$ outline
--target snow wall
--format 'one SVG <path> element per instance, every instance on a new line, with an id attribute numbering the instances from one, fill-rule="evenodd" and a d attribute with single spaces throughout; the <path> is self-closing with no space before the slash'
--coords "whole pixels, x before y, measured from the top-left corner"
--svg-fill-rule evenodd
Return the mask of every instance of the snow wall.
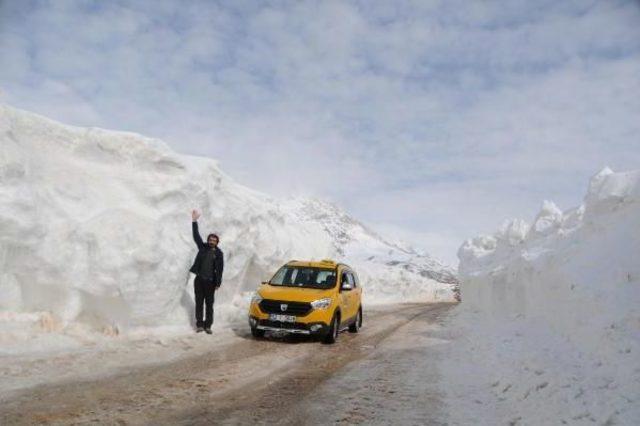
<path id="1" fill-rule="evenodd" d="M 449 360 L 450 392 L 454 423 L 471 424 L 480 419 L 489 424 L 636 424 L 640 416 L 640 171 L 617 173 L 606 168 L 592 178 L 583 205 L 563 213 L 553 202 L 545 201 L 532 226 L 521 220 L 508 221 L 495 235 L 482 236 L 466 241 L 459 250 L 459 272 L 463 302 L 454 321 L 462 337 Z"/>
<path id="2" fill-rule="evenodd" d="M 188 326 L 192 322 L 193 298 L 188 270 L 196 252 L 191 233 L 191 208 L 203 211 L 199 226 L 204 239 L 209 232 L 219 233 L 225 257 L 224 284 L 216 296 L 216 322 L 246 316 L 246 299 L 261 281 L 269 278 L 281 264 L 292 259 L 334 259 L 352 264 L 360 274 L 368 304 L 381 301 L 452 300 L 455 278 L 452 271 L 429 257 L 386 242 L 332 205 L 314 200 L 301 199 L 281 201 L 239 185 L 221 171 L 214 160 L 174 154 L 163 142 L 135 134 L 67 126 L 24 111 L 0 105 L 0 322 L 0 348 L 5 348 L 17 339 L 30 337 L 34 328 L 50 331 L 68 330 L 78 325 L 115 334 L 137 326 Z"/>

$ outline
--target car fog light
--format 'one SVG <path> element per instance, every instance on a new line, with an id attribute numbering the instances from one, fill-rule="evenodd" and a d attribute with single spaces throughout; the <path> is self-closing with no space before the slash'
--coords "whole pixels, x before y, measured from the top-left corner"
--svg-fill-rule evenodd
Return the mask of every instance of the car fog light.
<path id="1" fill-rule="evenodd" d="M 314 332 L 320 330 L 322 326 L 318 324 L 315 324 L 310 327 L 311 331 L 313 331 Z"/>

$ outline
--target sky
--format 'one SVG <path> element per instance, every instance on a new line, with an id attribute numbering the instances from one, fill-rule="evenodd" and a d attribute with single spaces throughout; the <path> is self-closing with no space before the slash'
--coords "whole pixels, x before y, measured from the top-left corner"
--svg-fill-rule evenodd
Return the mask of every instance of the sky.
<path id="1" fill-rule="evenodd" d="M 506 218 L 521 217 L 531 221 L 546 198 L 566 209 L 580 204 L 590 177 L 606 165 L 616 170 L 640 169 L 640 1 L 535 0 L 491 1 L 205 1 L 52 1 L 0 0 L 0 102 L 71 124 L 131 131 L 162 139 L 178 152 L 216 158 L 222 169 L 240 183 L 279 197 L 306 195 L 331 200 L 384 235 L 403 240 L 450 263 L 456 263 L 456 250 L 465 239 L 495 230 Z"/>

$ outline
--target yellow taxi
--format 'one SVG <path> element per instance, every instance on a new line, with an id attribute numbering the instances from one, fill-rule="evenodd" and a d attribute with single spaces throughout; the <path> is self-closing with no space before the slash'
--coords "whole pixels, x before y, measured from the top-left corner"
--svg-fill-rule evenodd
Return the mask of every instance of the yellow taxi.
<path id="1" fill-rule="evenodd" d="M 340 331 L 347 329 L 353 333 L 357 333 L 362 325 L 362 289 L 357 275 L 353 269 L 347 265 L 330 260 L 314 261 L 301 261 L 293 260 L 282 266 L 268 282 L 263 282 L 252 298 L 249 310 L 249 323 L 253 337 L 262 338 L 267 330 L 308 335 L 321 339 L 326 343 L 334 343 Z"/>

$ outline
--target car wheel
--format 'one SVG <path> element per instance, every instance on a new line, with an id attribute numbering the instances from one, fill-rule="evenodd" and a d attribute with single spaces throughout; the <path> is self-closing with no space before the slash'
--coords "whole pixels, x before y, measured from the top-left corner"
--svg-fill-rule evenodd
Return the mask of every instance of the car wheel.
<path id="1" fill-rule="evenodd" d="M 359 309 L 356 318 L 354 322 L 354 323 L 349 326 L 349 332 L 352 333 L 358 333 L 359 330 L 362 325 L 362 311 L 360 307 Z"/>
<path id="2" fill-rule="evenodd" d="M 265 333 L 265 330 L 261 330 L 255 327 L 251 327 L 251 333 L 254 338 L 260 338 L 264 337 Z"/>
<path id="3" fill-rule="evenodd" d="M 330 328 L 328 332 L 323 341 L 326 344 L 334 344 L 337 339 L 339 328 L 339 315 L 335 314 L 332 320 Z"/>

